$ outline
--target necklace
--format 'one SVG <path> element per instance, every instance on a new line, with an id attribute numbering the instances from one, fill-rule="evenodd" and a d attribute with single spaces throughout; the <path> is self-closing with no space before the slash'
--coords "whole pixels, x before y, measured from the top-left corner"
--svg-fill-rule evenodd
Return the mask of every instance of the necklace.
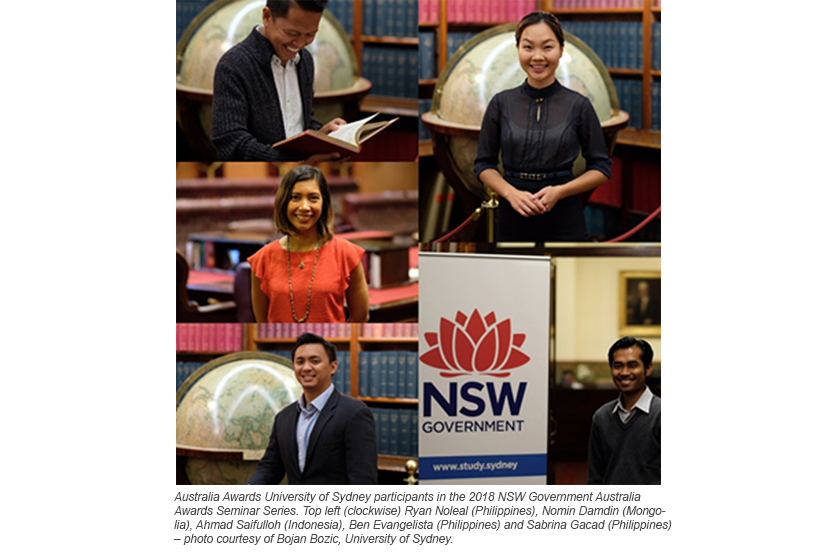
<path id="1" fill-rule="evenodd" d="M 298 323 L 302 323 L 306 321 L 310 313 L 311 295 L 320 249 L 320 242 L 316 247 L 316 253 L 315 260 L 313 264 L 312 273 L 309 285 L 307 297 L 306 312 L 302 318 L 297 317 L 295 309 L 294 295 L 292 286 L 291 271 L 291 265 L 290 265 L 292 249 L 291 240 L 290 236 L 286 238 L 288 243 L 287 260 L 287 273 L 289 284 L 291 308 L 294 321 Z M 302 258 L 300 268 L 304 268 Z"/>

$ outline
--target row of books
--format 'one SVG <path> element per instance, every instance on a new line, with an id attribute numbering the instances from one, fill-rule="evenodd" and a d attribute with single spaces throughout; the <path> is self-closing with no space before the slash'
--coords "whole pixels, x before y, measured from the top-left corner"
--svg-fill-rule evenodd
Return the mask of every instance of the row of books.
<path id="1" fill-rule="evenodd" d="M 406 457 L 418 457 L 418 432 L 417 425 L 418 415 L 416 409 L 398 409 L 370 406 L 376 426 L 377 440 L 377 452 L 381 455 L 390 455 Z"/>
<path id="2" fill-rule="evenodd" d="M 257 337 L 260 339 L 295 339 L 305 332 L 316 334 L 328 339 L 349 339 L 351 335 L 351 324 L 347 323 L 260 323 L 257 327 Z"/>
<path id="3" fill-rule="evenodd" d="M 352 36 L 353 32 L 354 12 L 354 0 L 330 0 L 327 7 L 328 11 L 338 20 L 345 33 L 349 36 Z"/>
<path id="4" fill-rule="evenodd" d="M 178 361 L 176 364 L 176 392 L 190 375 L 205 364 L 207 362 L 185 361 Z"/>
<path id="5" fill-rule="evenodd" d="M 260 248 L 259 243 L 241 243 L 235 242 L 227 243 L 209 240 L 201 240 L 189 239 L 186 244 L 186 259 L 191 269 L 211 269 L 233 271 L 239 263 L 244 261 Z"/>
<path id="6" fill-rule="evenodd" d="M 641 22 L 627 21 L 568 21 L 563 24 L 564 31 L 568 31 L 582 40 L 597 53 L 605 65 L 609 68 L 641 69 L 643 61 L 643 27 Z"/>
<path id="7" fill-rule="evenodd" d="M 374 339 L 386 339 L 403 338 L 414 339 L 418 338 L 419 332 L 419 327 L 418 323 L 366 323 L 362 325 L 361 337 L 365 338 Z"/>
<path id="8" fill-rule="evenodd" d="M 242 350 L 242 323 L 176 323 L 176 352 L 236 352 Z"/>
<path id="9" fill-rule="evenodd" d="M 637 160 L 632 163 L 631 170 L 629 177 L 632 182 L 632 196 L 629 202 L 629 206 L 631 210 L 646 213 L 651 213 L 661 205 L 661 163 L 642 160 Z"/>
<path id="10" fill-rule="evenodd" d="M 364 0 L 363 7 L 363 15 L 362 34 L 373 36 L 408 37 L 416 37 L 417 32 L 418 10 L 417 0 Z"/>
<path id="11" fill-rule="evenodd" d="M 446 7 L 447 21 L 453 23 L 491 23 L 516 22 L 525 15 L 538 9 L 540 3 L 536 0 L 446 0 Z M 419 0 L 419 23 L 438 23 L 440 19 L 440 0 Z"/>
<path id="12" fill-rule="evenodd" d="M 379 398 L 417 398 L 417 353 L 409 351 L 386 351 L 380 352 L 368 351 L 359 354 L 359 396 Z M 338 366 L 332 382 L 341 393 L 351 394 L 351 351 L 337 351 L 336 356 Z M 197 369 L 206 363 L 186 360 L 176 361 L 176 389 Z M 292 360 L 292 350 L 269 350 L 265 352 L 287 359 L 291 364 Z"/>
<path id="13" fill-rule="evenodd" d="M 214 0 L 178 0 L 176 3 L 176 43 L 180 38 L 195 17 L 206 7 L 211 4 Z"/>
<path id="14" fill-rule="evenodd" d="M 617 208 L 621 208 L 622 194 L 622 173 L 623 161 L 621 157 L 613 153 L 611 157 L 612 161 L 611 174 L 611 178 L 605 183 L 601 185 L 593 191 L 589 199 L 588 203 L 606 205 Z M 590 233 L 594 232 L 590 227 Z M 589 225 L 588 219 L 586 224 Z"/>
<path id="15" fill-rule="evenodd" d="M 609 206 L 616 209 L 621 208 L 623 202 L 621 184 L 622 179 L 630 182 L 630 198 L 626 204 L 631 210 L 647 214 L 653 212 L 661 203 L 661 164 L 657 161 L 647 161 L 640 159 L 632 160 L 625 162 L 621 157 L 613 155 L 612 176 L 608 182 L 598 187 L 593 193 L 589 200 L 590 203 Z"/>
<path id="16" fill-rule="evenodd" d="M 607 67 L 641 69 L 643 53 L 642 22 L 613 22 L 575 21 L 565 23 L 563 28 L 582 40 L 595 51 Z M 419 35 L 418 57 L 419 61 L 418 80 L 434 79 L 437 74 L 437 43 L 434 31 L 421 31 Z M 661 22 L 654 22 L 652 28 L 652 70 L 661 70 Z M 469 32 L 449 32 L 447 36 L 447 59 L 452 58 L 457 50 L 475 34 Z"/>
<path id="17" fill-rule="evenodd" d="M 412 47 L 372 44 L 366 44 L 363 50 L 362 59 L 363 75 L 372 82 L 371 94 L 379 96 L 396 97 L 416 99 L 418 94 L 417 85 L 418 51 Z"/>
<path id="18" fill-rule="evenodd" d="M 638 129 L 642 128 L 642 83 L 639 79 L 627 78 L 614 78 L 613 81 L 618 97 L 620 109 L 626 111 L 629 115 L 628 127 Z"/>
<path id="19" fill-rule="evenodd" d="M 604 9 L 627 8 L 644 8 L 644 0 L 554 0 L 552 6 L 556 10 L 569 9 Z M 659 7 L 658 0 L 654 0 L 653 7 Z"/>
<path id="20" fill-rule="evenodd" d="M 629 119 L 628 128 L 642 129 L 642 84 L 638 79 L 626 78 L 615 78 L 613 82 L 619 99 L 619 105 L 621 109 L 629 113 Z M 661 131 L 661 81 L 653 80 L 651 87 L 651 130 Z"/>
<path id="21" fill-rule="evenodd" d="M 257 337 L 264 340 L 273 339 L 295 339 L 303 333 L 308 332 L 330 339 L 349 339 L 351 335 L 352 325 L 347 323 L 262 323 L 257 325 Z M 368 339 L 414 339 L 418 337 L 419 329 L 417 323 L 366 323 L 361 326 L 361 337 Z"/>
<path id="22" fill-rule="evenodd" d="M 364 351 L 359 354 L 359 396 L 383 398 L 417 398 L 417 388 L 418 370 L 417 353 L 412 351 Z"/>
<path id="23" fill-rule="evenodd" d="M 469 32 L 449 32 L 447 35 L 447 60 L 451 60 L 459 48 L 475 35 L 475 33 Z"/>

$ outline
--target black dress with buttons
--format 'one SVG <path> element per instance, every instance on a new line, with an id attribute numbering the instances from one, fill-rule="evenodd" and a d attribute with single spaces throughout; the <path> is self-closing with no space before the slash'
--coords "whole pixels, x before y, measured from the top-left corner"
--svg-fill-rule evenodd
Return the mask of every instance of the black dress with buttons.
<path id="1" fill-rule="evenodd" d="M 497 169 L 500 151 L 506 181 L 518 189 L 534 193 L 546 186 L 563 184 L 573 179 L 572 166 L 580 152 L 586 161 L 586 170 L 596 169 L 610 178 L 611 162 L 598 118 L 590 101 L 584 96 L 566 88 L 556 81 L 550 86 L 539 90 L 525 83 L 519 87 L 496 94 L 491 100 L 484 115 L 475 164 L 476 175 L 487 169 Z M 499 201 L 496 241 L 585 241 L 588 237 L 581 199 L 578 195 L 559 200 L 549 213 L 523 218 L 504 198 Z"/>

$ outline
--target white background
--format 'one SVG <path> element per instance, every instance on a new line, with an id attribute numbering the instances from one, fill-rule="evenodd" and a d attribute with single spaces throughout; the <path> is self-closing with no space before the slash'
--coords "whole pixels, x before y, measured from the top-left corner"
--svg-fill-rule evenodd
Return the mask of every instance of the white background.
<path id="1" fill-rule="evenodd" d="M 835 351 L 838 335 L 836 111 L 835 49 L 837 9 L 824 3 L 686 2 L 666 0 L 664 33 L 663 172 L 663 320 L 668 372 L 662 502 L 680 513 L 670 535 L 571 534 L 552 543 L 557 554 L 640 558 L 835 557 L 833 534 L 837 520 Z M 171 538 L 174 487 L 172 355 L 175 327 L 171 305 L 174 163 L 172 3 L 54 2 L 4 5 L 3 141 L 4 340 L 3 465 L 4 550 L 37 558 L 73 549 L 91 558 L 139 556 L 229 558 L 233 548 L 174 549 Z M 532 537 L 477 540 L 473 549 L 428 549 L 441 557 L 520 553 Z M 359 547 L 350 556 L 382 552 Z"/>

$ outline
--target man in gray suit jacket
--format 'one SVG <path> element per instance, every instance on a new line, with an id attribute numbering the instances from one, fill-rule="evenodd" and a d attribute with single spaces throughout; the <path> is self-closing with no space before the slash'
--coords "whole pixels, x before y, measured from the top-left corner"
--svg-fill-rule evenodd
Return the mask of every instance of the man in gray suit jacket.
<path id="1" fill-rule="evenodd" d="M 285 408 L 277 414 L 265 454 L 247 484 L 278 484 L 288 474 L 288 484 L 376 484 L 378 477 L 375 422 L 372 414 L 366 405 L 356 399 L 339 393 L 332 384 L 332 376 L 338 368 L 335 346 L 317 335 L 304 333 L 297 340 L 293 349 L 294 374 L 303 388 L 301 399 Z"/>

